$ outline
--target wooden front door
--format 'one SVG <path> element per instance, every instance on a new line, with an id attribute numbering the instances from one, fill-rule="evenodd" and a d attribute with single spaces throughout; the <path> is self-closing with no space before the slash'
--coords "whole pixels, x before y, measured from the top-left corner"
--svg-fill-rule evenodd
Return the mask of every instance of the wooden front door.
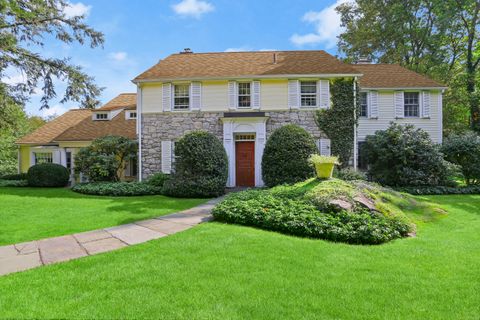
<path id="1" fill-rule="evenodd" d="M 236 186 L 247 187 L 255 187 L 255 158 L 255 141 L 240 141 L 236 143 Z"/>

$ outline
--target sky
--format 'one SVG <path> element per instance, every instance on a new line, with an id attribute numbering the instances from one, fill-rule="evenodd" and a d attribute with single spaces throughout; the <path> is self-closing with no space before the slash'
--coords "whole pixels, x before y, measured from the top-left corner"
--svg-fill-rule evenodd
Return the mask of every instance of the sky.
<path id="1" fill-rule="evenodd" d="M 94 77 L 97 84 L 105 88 L 100 99 L 103 104 L 122 92 L 136 92 L 136 88 L 130 81 L 136 76 L 169 55 L 190 47 L 194 52 L 216 52 L 231 51 L 323 49 L 332 54 L 336 54 L 337 35 L 341 32 L 340 19 L 333 8 L 346 0 L 277 0 L 273 1 L 259 0 L 234 1 L 230 0 L 144 0 L 140 1 L 124 0 L 84 0 L 80 2 L 72 0 L 66 14 L 71 15 L 85 15 L 87 24 L 104 33 L 105 41 L 103 48 L 91 48 L 74 44 L 68 45 L 54 41 L 48 41 L 40 53 L 46 56 L 57 57 L 70 57 L 73 63 L 81 66 L 86 73 Z M 69 102 L 62 104 L 52 100 L 50 109 L 39 110 L 39 95 L 34 95 L 26 106 L 27 113 L 44 117 L 57 116 L 72 108 L 78 107 L 75 103 Z M 57 93 L 61 96 L 62 84 L 57 81 Z M 14 75 L 7 81 L 14 82 L 20 77 Z"/>

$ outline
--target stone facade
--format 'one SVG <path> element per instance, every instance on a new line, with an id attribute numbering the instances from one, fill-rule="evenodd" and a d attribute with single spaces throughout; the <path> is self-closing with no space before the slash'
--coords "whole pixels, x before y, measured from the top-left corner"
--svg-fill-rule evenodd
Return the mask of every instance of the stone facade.
<path id="1" fill-rule="evenodd" d="M 223 125 L 220 119 L 223 117 L 223 112 L 165 112 L 163 113 L 154 113 L 142 114 L 142 174 L 143 178 L 147 178 L 153 174 L 161 171 L 161 141 L 175 141 L 181 138 L 184 134 L 194 130 L 205 130 L 214 134 L 222 141 L 223 139 Z M 314 117 L 315 111 L 307 111 L 293 110 L 291 111 L 285 111 L 265 112 L 265 116 L 269 118 L 266 125 L 266 130 L 267 138 L 276 129 L 287 124 L 295 124 L 300 126 L 307 130 L 316 139 L 324 137 L 315 122 Z"/>

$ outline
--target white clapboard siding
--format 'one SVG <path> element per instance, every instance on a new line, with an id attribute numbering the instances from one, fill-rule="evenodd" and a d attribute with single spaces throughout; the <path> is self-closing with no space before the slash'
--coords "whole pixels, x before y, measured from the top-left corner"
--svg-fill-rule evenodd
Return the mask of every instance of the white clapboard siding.
<path id="1" fill-rule="evenodd" d="M 161 141 L 161 168 L 162 172 L 166 174 L 170 174 L 171 173 L 172 161 L 172 142 L 170 141 Z"/>
<path id="2" fill-rule="evenodd" d="M 321 108 L 329 108 L 330 106 L 330 91 L 329 80 L 319 80 L 319 99 L 318 106 Z"/>
<path id="3" fill-rule="evenodd" d="M 229 105 L 229 109 L 233 110 L 237 108 L 238 103 L 237 92 L 237 82 L 235 81 L 229 81 L 228 83 L 228 87 Z"/>
<path id="4" fill-rule="evenodd" d="M 395 117 L 398 118 L 404 118 L 404 92 L 402 91 L 396 91 L 394 94 L 395 113 Z"/>
<path id="5" fill-rule="evenodd" d="M 260 81 L 253 81 L 252 84 L 252 108 L 255 109 L 259 109 L 260 107 L 260 99 L 261 85 Z"/>
<path id="6" fill-rule="evenodd" d="M 331 154 L 331 143 L 330 139 L 319 139 L 317 142 L 320 155 L 326 156 L 330 156 Z"/>
<path id="7" fill-rule="evenodd" d="M 368 110 L 369 118 L 373 118 L 374 119 L 378 118 L 378 92 L 376 91 L 370 91 L 368 94 Z"/>
<path id="8" fill-rule="evenodd" d="M 199 82 L 192 82 L 190 86 L 190 109 L 193 111 L 197 111 L 201 109 L 201 83 Z"/>
<path id="9" fill-rule="evenodd" d="M 163 83 L 162 90 L 162 105 L 163 111 L 171 111 L 172 109 L 172 84 L 170 83 Z"/>
<path id="10" fill-rule="evenodd" d="M 430 118 L 431 102 L 431 97 L 430 92 L 426 91 L 424 92 L 422 92 L 422 117 L 425 118 Z"/>
<path id="11" fill-rule="evenodd" d="M 298 109 L 300 105 L 300 84 L 298 80 L 289 80 L 288 85 L 288 105 L 290 109 Z"/>

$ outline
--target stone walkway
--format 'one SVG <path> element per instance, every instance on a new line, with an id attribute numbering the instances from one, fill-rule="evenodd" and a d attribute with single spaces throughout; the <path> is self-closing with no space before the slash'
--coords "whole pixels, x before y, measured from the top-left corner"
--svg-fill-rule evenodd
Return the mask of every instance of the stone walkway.
<path id="1" fill-rule="evenodd" d="M 61 262 L 110 251 L 164 237 L 190 228 L 202 222 L 211 220 L 213 218 L 210 213 L 215 204 L 222 199 L 218 198 L 209 201 L 202 205 L 176 213 L 155 218 L 136 222 L 129 224 L 86 232 L 5 246 L 0 246 L 0 276 L 10 273 L 17 272 L 45 265 Z"/>

